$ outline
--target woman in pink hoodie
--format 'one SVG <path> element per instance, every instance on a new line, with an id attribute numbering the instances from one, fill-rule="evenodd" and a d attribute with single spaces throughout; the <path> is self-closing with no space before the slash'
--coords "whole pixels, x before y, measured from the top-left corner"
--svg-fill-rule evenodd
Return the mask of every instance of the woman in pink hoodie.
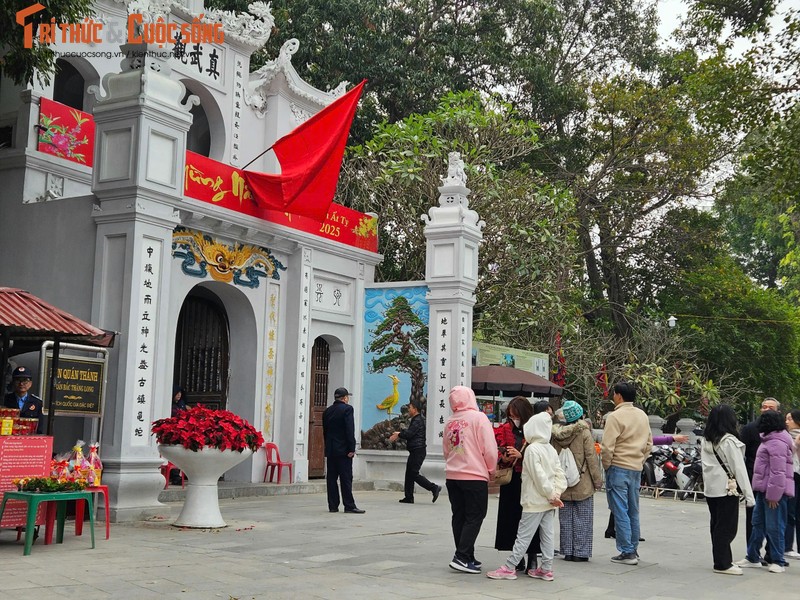
<path id="1" fill-rule="evenodd" d="M 481 563 L 474 557 L 474 545 L 487 512 L 488 502 L 488 482 L 497 465 L 497 447 L 492 426 L 485 414 L 479 411 L 474 392 L 468 387 L 456 386 L 450 391 L 449 400 L 452 413 L 444 426 L 443 452 L 446 463 L 446 485 L 452 513 L 452 527 L 456 551 L 449 566 L 455 570 L 475 574 L 480 573 Z"/>

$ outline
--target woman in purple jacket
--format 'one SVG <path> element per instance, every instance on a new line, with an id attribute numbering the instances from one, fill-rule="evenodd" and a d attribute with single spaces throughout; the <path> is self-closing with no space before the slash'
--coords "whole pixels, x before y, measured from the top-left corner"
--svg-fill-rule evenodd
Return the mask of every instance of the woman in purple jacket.
<path id="1" fill-rule="evenodd" d="M 761 443 L 756 456 L 752 486 L 755 496 L 755 504 L 752 521 L 752 530 L 747 549 L 747 557 L 737 563 L 740 567 L 760 567 L 759 551 L 766 536 L 771 563 L 768 568 L 770 573 L 784 573 L 784 545 L 788 498 L 794 496 L 794 487 L 792 453 L 792 440 L 785 428 L 784 419 L 780 413 L 773 411 L 765 411 L 759 418 L 757 427 L 761 437 Z"/>

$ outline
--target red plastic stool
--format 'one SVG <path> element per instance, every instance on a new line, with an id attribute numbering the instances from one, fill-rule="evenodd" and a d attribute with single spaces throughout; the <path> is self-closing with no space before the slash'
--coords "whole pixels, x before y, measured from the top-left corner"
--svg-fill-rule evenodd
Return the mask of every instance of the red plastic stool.
<path id="1" fill-rule="evenodd" d="M 172 469 L 177 468 L 173 463 L 168 462 L 160 467 L 161 474 L 165 477 L 165 485 L 164 489 L 168 488 L 170 484 L 170 474 Z M 182 470 L 179 470 L 181 479 L 181 487 L 185 489 L 185 475 Z"/>
<path id="2" fill-rule="evenodd" d="M 103 494 L 104 498 L 105 517 L 106 525 L 106 539 L 110 538 L 109 504 L 109 495 L 108 486 L 104 485 L 97 486 L 87 486 L 84 491 Z M 76 536 L 81 536 L 83 527 L 84 515 L 84 502 L 79 499 L 76 503 L 76 510 L 75 533 Z"/>

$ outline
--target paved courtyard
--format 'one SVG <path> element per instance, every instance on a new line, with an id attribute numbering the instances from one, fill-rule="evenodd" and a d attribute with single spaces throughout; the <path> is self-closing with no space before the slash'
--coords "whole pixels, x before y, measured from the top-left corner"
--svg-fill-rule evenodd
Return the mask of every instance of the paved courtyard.
<path id="1" fill-rule="evenodd" d="M 398 504 L 398 492 L 358 491 L 355 498 L 366 514 L 327 513 L 325 495 L 318 493 L 221 500 L 221 509 L 229 527 L 219 530 L 182 530 L 171 527 L 167 519 L 144 523 L 112 525 L 111 540 L 104 540 L 104 526 L 97 526 L 97 548 L 91 551 L 87 529 L 80 539 L 69 522 L 63 545 L 42 546 L 38 540 L 30 557 L 22 557 L 22 545 L 8 529 L 0 534 L 1 599 L 123 598 L 128 599 L 378 599 L 385 600 L 414 598 L 575 599 L 739 599 L 769 596 L 796 597 L 800 588 L 800 560 L 783 574 L 769 574 L 765 569 L 747 570 L 741 578 L 712 574 L 706 503 L 678 502 L 671 499 L 642 499 L 643 533 L 647 540 L 640 546 L 641 565 L 633 567 L 610 563 L 615 547 L 601 535 L 608 515 L 604 495 L 596 495 L 594 557 L 589 563 L 568 563 L 556 558 L 554 583 L 521 577 L 515 581 L 491 581 L 483 575 L 459 574 L 446 566 L 453 555 L 448 498 L 444 495 L 433 505 L 427 492 L 418 494 L 416 505 Z M 475 551 L 485 570 L 496 568 L 507 555 L 492 549 L 497 500 L 494 495 Z M 743 513 L 735 558 L 744 557 Z M 169 503 L 164 512 L 176 517 L 180 503 Z"/>

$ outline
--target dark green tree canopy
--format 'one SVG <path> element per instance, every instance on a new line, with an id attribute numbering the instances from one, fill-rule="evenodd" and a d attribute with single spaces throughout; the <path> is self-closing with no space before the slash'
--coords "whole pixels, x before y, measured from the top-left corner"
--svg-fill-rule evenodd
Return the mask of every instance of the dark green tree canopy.
<path id="1" fill-rule="evenodd" d="M 56 68 L 54 52 L 45 44 L 40 44 L 36 40 L 32 49 L 24 48 L 23 28 L 17 24 L 15 16 L 18 11 L 30 6 L 34 2 L 27 0 L 4 0 L 0 14 L 0 73 L 18 84 L 31 83 L 35 77 L 48 84 Z M 38 34 L 38 23 L 49 23 L 53 18 L 58 23 L 80 23 L 84 18 L 93 16 L 92 0 L 48 0 L 42 3 L 46 9 L 26 18 L 26 22 L 32 23 L 34 41 Z"/>

